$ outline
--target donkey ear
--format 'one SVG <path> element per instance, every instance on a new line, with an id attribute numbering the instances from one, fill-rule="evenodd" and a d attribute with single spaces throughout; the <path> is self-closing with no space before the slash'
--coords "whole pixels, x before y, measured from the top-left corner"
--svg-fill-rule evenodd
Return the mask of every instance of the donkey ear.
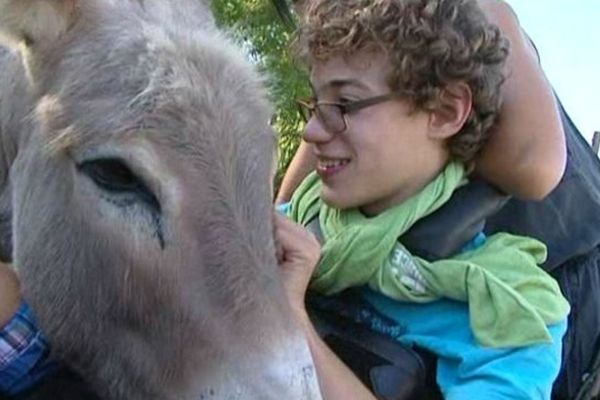
<path id="1" fill-rule="evenodd" d="M 28 45 L 52 42 L 65 33 L 74 22 L 77 14 L 78 5 L 80 0 L 0 0 L 0 41 L 19 43 L 23 42 Z"/>

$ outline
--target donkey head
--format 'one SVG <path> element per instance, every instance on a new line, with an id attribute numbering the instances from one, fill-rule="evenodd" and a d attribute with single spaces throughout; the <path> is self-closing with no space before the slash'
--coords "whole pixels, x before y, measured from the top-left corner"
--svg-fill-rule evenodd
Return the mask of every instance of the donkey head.
<path id="1" fill-rule="evenodd" d="M 13 85 L 1 95 L 29 99 L 27 104 L 9 112 L 14 116 L 32 111 L 28 119 L 19 119 L 16 157 L 10 171 L 13 215 L 14 257 L 25 292 L 53 346 L 56 355 L 82 374 L 102 396 L 111 399 L 242 399 L 320 399 L 308 346 L 290 319 L 277 273 L 271 222 L 271 177 L 275 140 L 268 123 L 271 114 L 262 83 L 242 56 L 216 29 L 207 5 L 197 0 L 0 0 L 0 31 L 7 42 L 19 45 L 23 85 Z M 3 108 L 13 103 L 0 101 Z"/>

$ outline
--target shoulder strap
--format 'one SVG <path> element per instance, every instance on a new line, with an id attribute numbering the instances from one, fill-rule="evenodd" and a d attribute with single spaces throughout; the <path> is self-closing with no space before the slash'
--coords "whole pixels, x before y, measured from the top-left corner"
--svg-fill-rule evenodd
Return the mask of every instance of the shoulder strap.
<path id="1" fill-rule="evenodd" d="M 448 258 L 458 253 L 477 235 L 483 231 L 487 217 L 494 214 L 500 210 L 510 198 L 491 185 L 481 180 L 474 180 L 457 190 L 445 205 L 434 213 L 419 221 L 407 232 L 399 240 L 411 253 L 430 261 Z"/>
<path id="2" fill-rule="evenodd" d="M 380 400 L 416 400 L 431 399 L 442 400 L 441 396 L 433 396 L 439 393 L 435 380 L 435 359 L 432 354 L 409 347 L 386 335 L 371 330 L 368 326 L 341 315 L 323 305 L 324 298 L 310 291 L 307 295 L 307 308 L 316 330 L 329 347 Z M 345 304 L 360 301 L 351 290 L 341 294 L 341 299 L 333 300 Z M 326 302 L 332 299 L 328 297 Z"/>

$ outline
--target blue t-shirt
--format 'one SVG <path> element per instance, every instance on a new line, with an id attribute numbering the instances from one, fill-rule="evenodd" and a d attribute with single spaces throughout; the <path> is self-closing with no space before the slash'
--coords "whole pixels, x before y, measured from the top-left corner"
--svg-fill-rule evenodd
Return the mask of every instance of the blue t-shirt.
<path id="1" fill-rule="evenodd" d="M 567 328 L 567 321 L 548 327 L 552 338 L 552 343 L 510 348 L 495 348 L 483 347 L 476 342 L 470 325 L 468 304 L 445 299 L 426 304 L 399 302 L 367 289 L 362 289 L 364 298 L 377 312 L 393 321 L 395 326 L 391 329 L 374 317 L 370 322 L 372 328 L 392 336 L 404 344 L 415 345 L 428 350 L 438 356 L 437 371 L 437 382 L 446 400 L 484 399 L 489 400 L 546 400 L 551 398 L 551 389 L 561 367 L 562 338 Z"/>

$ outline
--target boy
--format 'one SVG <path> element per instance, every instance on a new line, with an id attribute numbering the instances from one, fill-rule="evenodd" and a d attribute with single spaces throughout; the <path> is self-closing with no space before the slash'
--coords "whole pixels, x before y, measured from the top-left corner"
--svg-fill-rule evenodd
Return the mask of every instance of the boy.
<path id="1" fill-rule="evenodd" d="M 481 146 L 500 109 L 500 87 L 507 50 L 505 40 L 487 22 L 473 1 L 429 1 L 425 0 L 347 1 L 316 0 L 309 3 L 298 44 L 310 67 L 315 99 L 303 102 L 309 118 L 303 139 L 312 145 L 317 161 L 316 173 L 308 177 L 293 196 L 290 213 L 292 219 L 306 226 L 318 217 L 324 241 L 319 265 L 311 280 L 311 289 L 331 296 L 348 288 L 362 287 L 361 294 L 367 302 L 404 329 L 396 339 L 428 349 L 438 356 L 437 381 L 446 399 L 547 399 L 560 366 L 561 341 L 569 308 L 555 281 L 536 266 L 545 259 L 545 247 L 531 239 L 497 234 L 476 244 L 475 249 L 447 260 L 431 263 L 411 255 L 397 240 L 413 223 L 440 208 L 463 182 L 466 167 Z M 298 320 L 306 328 L 325 398 L 373 398 L 317 336 L 304 310 L 304 293 L 318 256 L 316 241 L 300 228 L 278 218 L 278 232 L 284 255 L 281 267 L 289 299 Z"/>
<path id="2" fill-rule="evenodd" d="M 553 391 L 553 399 L 569 399 L 584 395 L 598 396 L 599 381 L 600 309 L 596 306 L 600 300 L 600 222 L 600 162 L 562 106 L 553 105 L 555 96 L 540 66 L 537 53 L 508 4 L 495 0 L 479 0 L 479 4 L 490 21 L 498 25 L 511 43 L 511 51 L 507 63 L 509 73 L 503 88 L 503 104 L 500 118 L 483 150 L 476 158 L 475 173 L 513 196 L 499 212 L 488 202 L 498 200 L 499 195 L 487 196 L 494 190 L 487 190 L 484 200 L 479 189 L 472 190 L 470 185 L 463 188 L 440 211 L 420 221 L 418 230 L 411 229 L 408 234 L 413 250 L 421 254 L 431 254 L 431 245 L 422 241 L 439 244 L 441 250 L 433 253 L 440 254 L 449 249 L 448 242 L 453 245 L 472 237 L 473 215 L 479 215 L 481 227 L 486 216 L 485 233 L 510 232 L 541 239 L 548 247 L 548 258 L 542 267 L 557 278 L 564 293 L 575 310 L 569 315 L 569 330 L 564 339 L 563 365 Z M 278 202 L 287 202 L 298 182 L 314 168 L 314 156 L 308 144 L 303 143 L 289 168 L 278 194 Z M 296 6 L 306 6 L 308 1 L 296 1 Z M 527 199 L 540 199 L 548 195 L 543 201 L 527 201 Z M 565 138 L 568 152 L 565 165 Z"/>

